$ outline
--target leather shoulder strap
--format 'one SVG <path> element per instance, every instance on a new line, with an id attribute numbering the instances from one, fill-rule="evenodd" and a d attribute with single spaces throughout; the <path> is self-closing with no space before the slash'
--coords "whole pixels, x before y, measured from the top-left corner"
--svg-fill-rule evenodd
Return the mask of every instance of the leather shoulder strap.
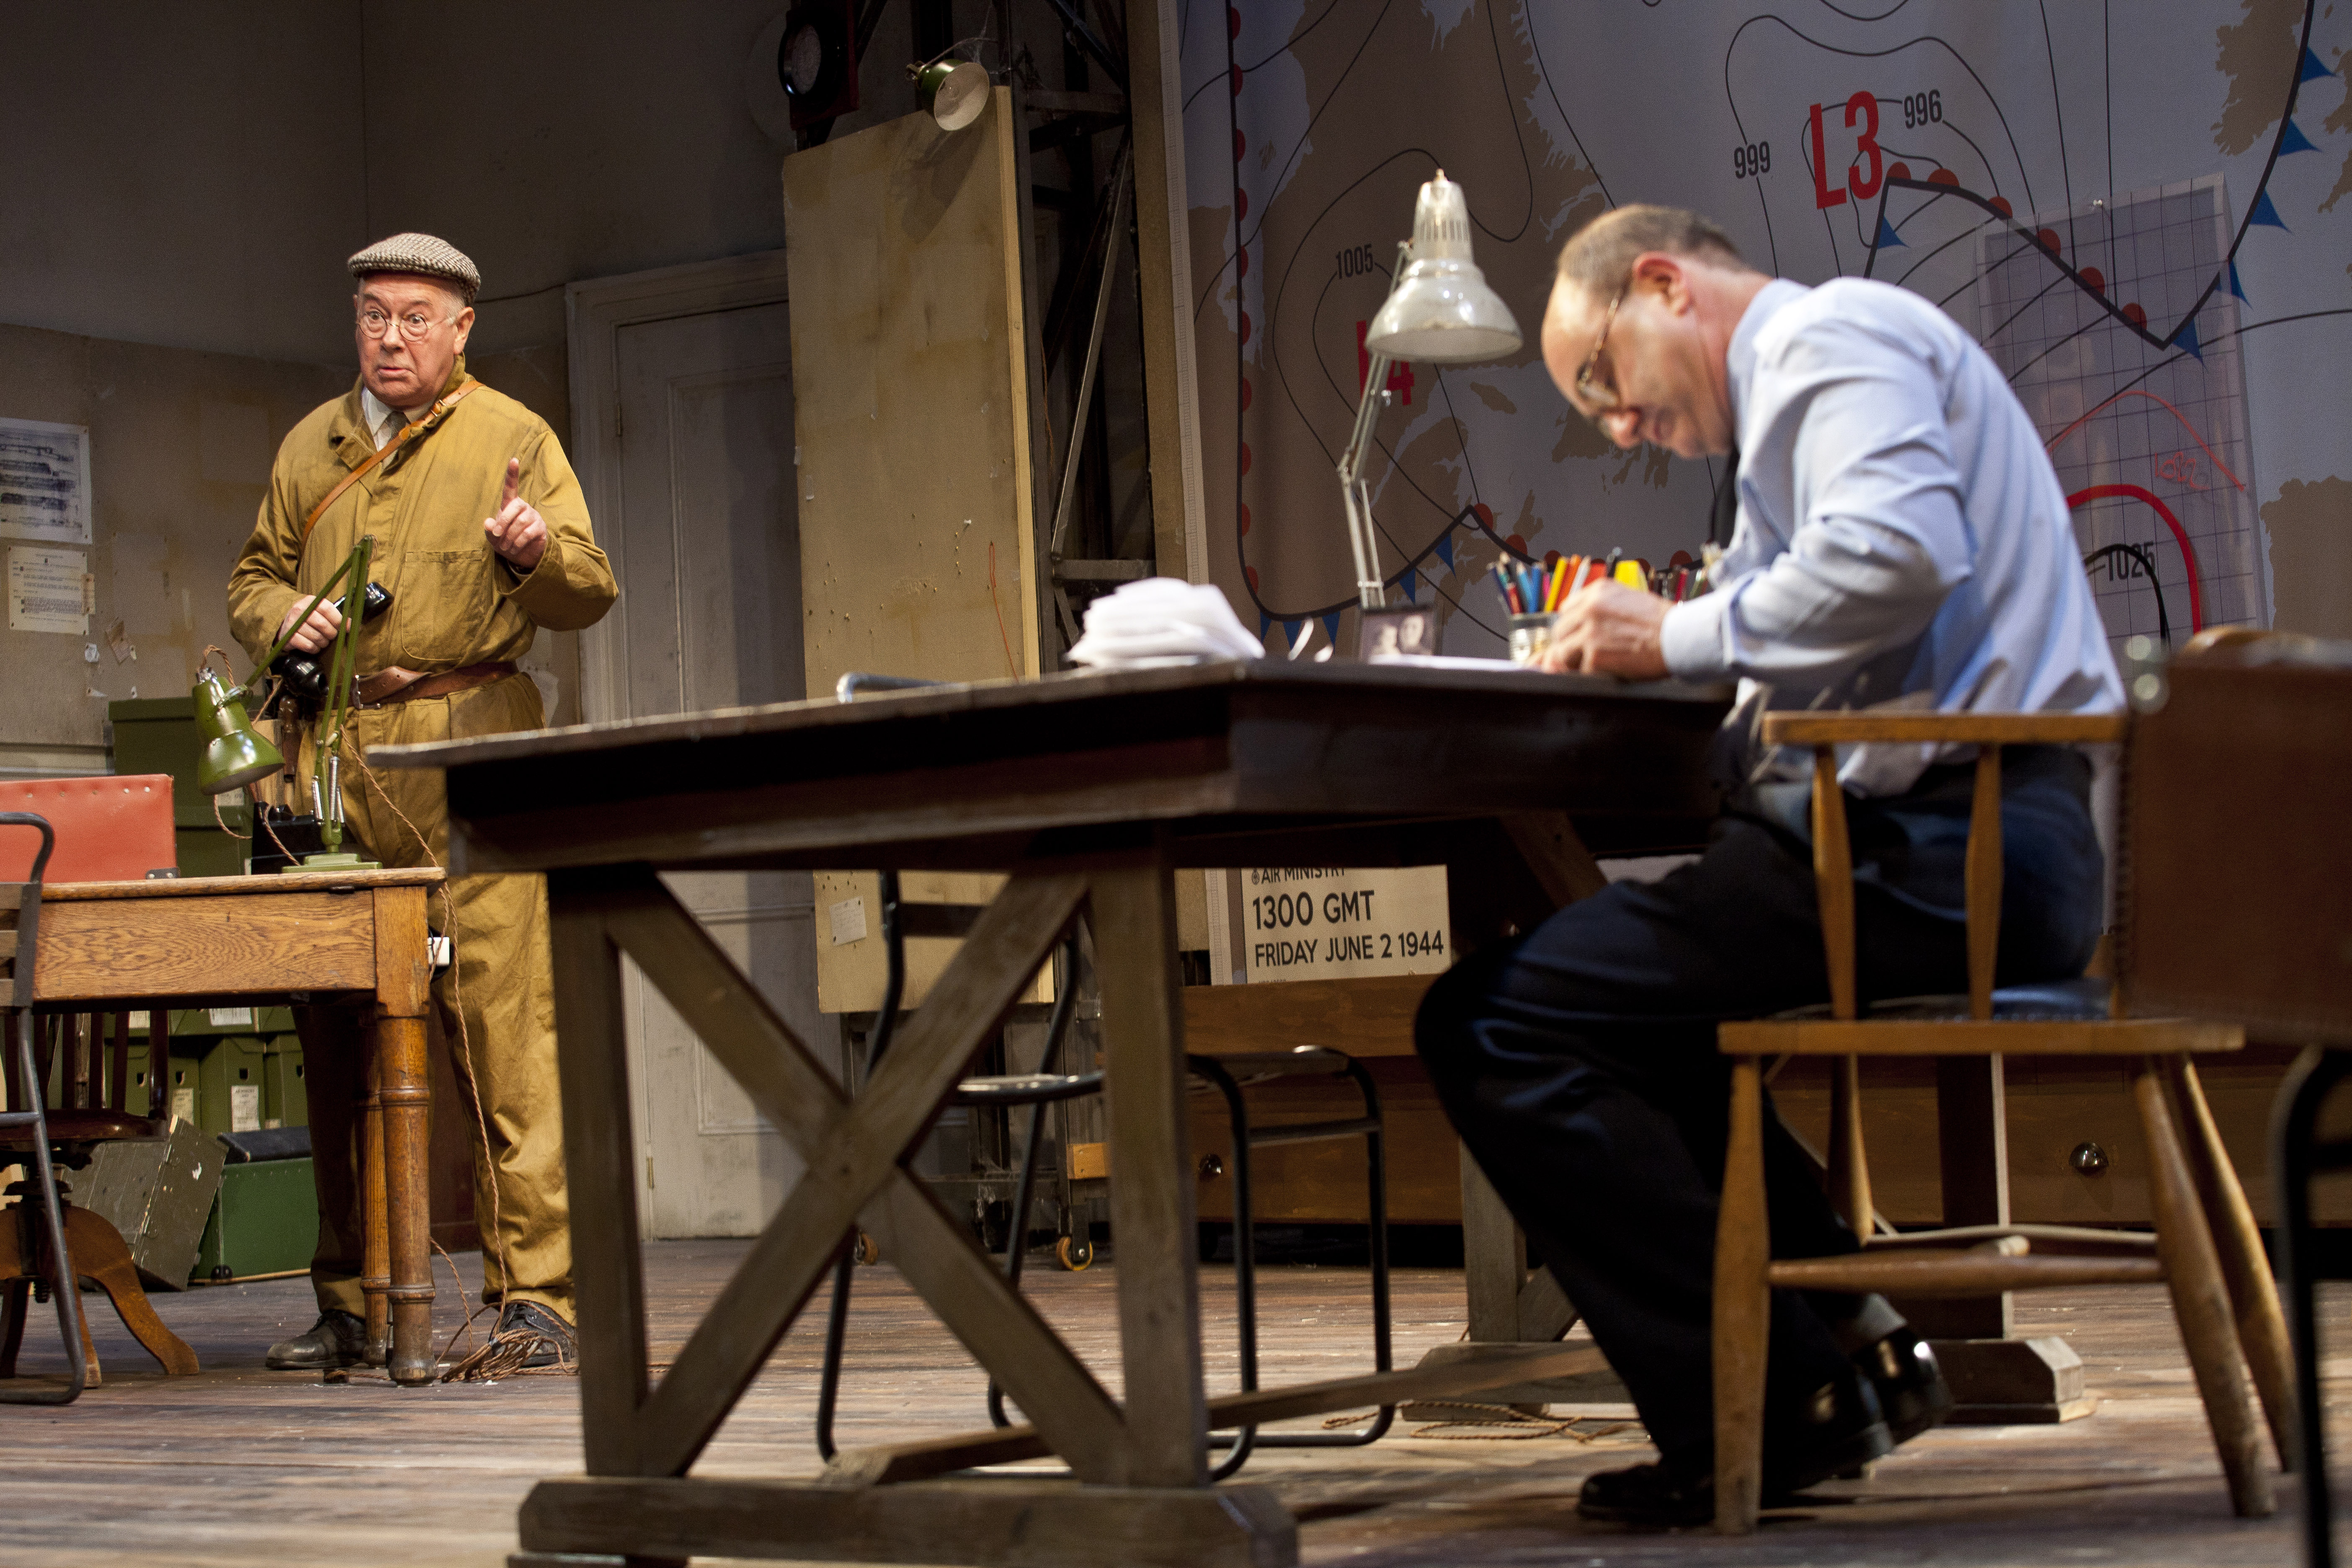
<path id="1" fill-rule="evenodd" d="M 381 461 L 437 425 L 452 407 L 482 384 L 468 375 L 456 389 L 436 402 L 423 418 L 408 423 L 393 438 L 340 480 L 306 517 L 301 530 L 304 542 L 321 516 L 330 506 Z"/>

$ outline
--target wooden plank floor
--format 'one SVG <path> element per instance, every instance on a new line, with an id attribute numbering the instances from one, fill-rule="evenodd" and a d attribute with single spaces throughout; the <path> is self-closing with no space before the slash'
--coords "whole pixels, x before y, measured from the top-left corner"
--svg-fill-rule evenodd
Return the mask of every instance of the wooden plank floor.
<path id="1" fill-rule="evenodd" d="M 2273 1521 L 2231 1520 L 2187 1368 L 2158 1291 L 2125 1289 L 2024 1299 L 2021 1329 L 2066 1334 L 2084 1358 L 2101 1413 L 2061 1428 L 1958 1428 L 1931 1433 L 1817 1508 L 1774 1516 L 1756 1541 L 1628 1532 L 1580 1523 L 1572 1501 L 1585 1474 L 1648 1457 L 1636 1427 L 1586 1441 L 1407 1427 L 1367 1450 L 1266 1452 L 1244 1475 L 1274 1485 L 1301 1519 L 1304 1560 L 1391 1568 L 1510 1564 L 2282 1563 L 2294 1560 L 2291 1480 Z M 338 1385 L 260 1366 L 268 1342 L 308 1326 L 313 1313 L 307 1282 L 290 1279 L 161 1297 L 158 1310 L 197 1350 L 207 1370 L 194 1379 L 163 1379 L 92 1297 L 107 1384 L 61 1411 L 0 1405 L 0 1564 L 500 1564 L 513 1542 L 513 1511 L 534 1479 L 580 1470 L 576 1384 L 560 1376 L 404 1391 L 362 1376 Z M 983 1426 L 982 1382 L 887 1266 L 861 1270 L 839 1434 L 851 1445 Z M 1362 1270 L 1291 1267 L 1261 1273 L 1262 1342 L 1268 1384 L 1369 1367 Z M 700 1466 L 703 1474 L 805 1476 L 817 1468 L 811 1425 L 824 1312 L 793 1333 Z M 672 1354 L 745 1244 L 674 1241 L 647 1247 L 656 1356 Z M 1042 1264 L 1026 1280 L 1044 1312 L 1098 1366 L 1116 1342 L 1110 1267 L 1072 1276 Z M 1460 1335 L 1465 1312 L 1458 1272 L 1415 1269 L 1396 1277 L 1398 1362 Z M 1204 1268 L 1214 1388 L 1232 1386 L 1230 1270 Z M 2336 1430 L 2352 1427 L 2352 1333 L 2331 1367 Z M 37 1318 L 27 1335 L 27 1371 L 58 1370 L 52 1318 Z M 445 1268 L 439 1316 L 446 1331 L 459 1321 Z M 2328 1317 L 2341 1325 L 2352 1295 L 2337 1293 Z M 459 1258 L 469 1290 L 479 1277 L 474 1258 Z"/>

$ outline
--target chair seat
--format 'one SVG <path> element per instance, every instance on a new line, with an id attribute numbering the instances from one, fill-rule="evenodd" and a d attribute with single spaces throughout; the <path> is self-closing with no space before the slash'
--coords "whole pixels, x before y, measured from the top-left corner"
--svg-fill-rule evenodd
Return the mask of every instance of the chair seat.
<path id="1" fill-rule="evenodd" d="M 2126 1055 L 2234 1050 L 2243 1046 L 2243 1031 L 2237 1026 L 2182 1018 L 2116 1018 L 2110 1016 L 2111 983 L 2103 977 L 2084 977 L 1995 990 L 1992 1020 L 1973 1019 L 1966 994 L 1894 997 L 1866 1004 L 1859 1019 L 1838 1021 L 1826 1003 L 1785 1011 L 1764 1020 L 1725 1023 L 1718 1029 L 1719 1049 L 1731 1055 Z"/>
<path id="2" fill-rule="evenodd" d="M 124 1111 L 98 1109 L 50 1110 L 47 1114 L 47 1141 L 52 1145 L 124 1141 L 146 1141 L 164 1137 L 168 1127 L 164 1119 L 136 1116 Z M 0 1149 L 23 1150 L 31 1148 L 30 1129 L 10 1129 L 0 1132 Z"/>
<path id="3" fill-rule="evenodd" d="M 2112 983 L 2104 977 L 2085 976 L 2075 979 L 1996 989 L 1992 998 L 1995 1022 L 2105 1020 L 2110 1015 Z M 1964 994 L 1890 998 L 1864 1005 L 1862 1021 L 1970 1021 L 1969 998 Z M 1831 1005 L 1822 1003 L 1772 1015 L 1772 1021 L 1830 1020 Z"/>
<path id="4" fill-rule="evenodd" d="M 973 1077 L 961 1079 L 950 1100 L 959 1106 L 1011 1106 L 1058 1101 L 1099 1092 L 1105 1075 L 1098 1070 L 1075 1075 L 1036 1073 Z"/>

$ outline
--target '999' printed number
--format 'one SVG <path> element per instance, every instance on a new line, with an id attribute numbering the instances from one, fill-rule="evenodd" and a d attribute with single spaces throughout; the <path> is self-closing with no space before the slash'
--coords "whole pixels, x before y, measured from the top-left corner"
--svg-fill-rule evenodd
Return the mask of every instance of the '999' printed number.
<path id="1" fill-rule="evenodd" d="M 1743 179 L 1769 173 L 1771 163 L 1770 143 L 1767 141 L 1735 146 L 1733 153 L 1735 178 Z"/>

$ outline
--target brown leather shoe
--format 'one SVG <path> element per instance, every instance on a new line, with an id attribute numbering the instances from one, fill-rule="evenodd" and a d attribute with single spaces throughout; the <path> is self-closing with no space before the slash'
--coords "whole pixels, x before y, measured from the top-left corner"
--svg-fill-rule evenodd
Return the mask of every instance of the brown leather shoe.
<path id="1" fill-rule="evenodd" d="M 325 1309 L 310 1331 L 269 1346 L 265 1363 L 269 1369 L 322 1371 L 362 1364 L 365 1362 L 366 1336 L 364 1319 L 339 1309 Z"/>

